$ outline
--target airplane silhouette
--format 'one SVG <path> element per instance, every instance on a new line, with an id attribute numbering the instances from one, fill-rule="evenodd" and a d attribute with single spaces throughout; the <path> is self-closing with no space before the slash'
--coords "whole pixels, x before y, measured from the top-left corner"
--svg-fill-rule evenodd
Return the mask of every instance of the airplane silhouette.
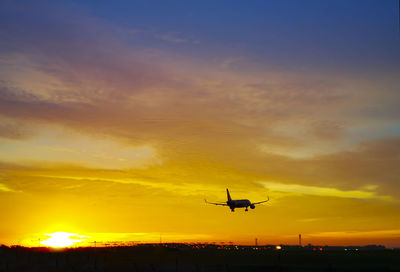
<path id="1" fill-rule="evenodd" d="M 255 207 L 255 205 L 263 203 L 269 201 L 269 196 L 267 200 L 259 202 L 251 203 L 250 200 L 246 199 L 236 200 L 232 200 L 228 189 L 226 189 L 227 193 L 227 199 L 229 199 L 225 202 L 208 202 L 205 198 L 205 202 L 209 204 L 225 206 L 229 206 L 229 207 L 233 213 L 236 207 L 237 208 L 245 208 L 245 211 L 248 211 L 248 207 L 250 207 L 252 209 L 256 208 Z"/>

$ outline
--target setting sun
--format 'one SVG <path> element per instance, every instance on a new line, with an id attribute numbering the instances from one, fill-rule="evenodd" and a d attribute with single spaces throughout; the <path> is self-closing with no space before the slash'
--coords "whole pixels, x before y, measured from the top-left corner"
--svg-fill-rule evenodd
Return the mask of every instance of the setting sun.
<path id="1" fill-rule="evenodd" d="M 44 235 L 49 236 L 51 237 L 41 242 L 40 243 L 46 246 L 57 248 L 68 247 L 74 244 L 75 243 L 81 242 L 86 240 L 86 236 L 75 234 L 77 233 L 58 232 L 54 232 L 56 233 L 46 234 Z M 73 239 L 70 237 L 76 237 L 82 239 Z"/>

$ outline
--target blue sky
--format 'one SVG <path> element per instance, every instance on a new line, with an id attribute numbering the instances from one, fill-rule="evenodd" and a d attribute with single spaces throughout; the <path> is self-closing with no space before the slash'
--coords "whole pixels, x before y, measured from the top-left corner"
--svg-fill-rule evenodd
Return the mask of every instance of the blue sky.
<path id="1" fill-rule="evenodd" d="M 292 0 L 290 1 L 124 1 L 114 1 L 112 7 L 108 1 L 67 1 L 38 1 L 28 9 L 10 1 L 3 5 L 15 8 L 3 9 L 2 19 L 4 27 L 2 33 L 10 35 L 6 29 L 13 31 L 14 24 L 25 24 L 25 27 L 42 29 L 44 35 L 53 35 L 52 31 L 64 31 L 66 27 L 58 29 L 48 21 L 53 17 L 64 18 L 66 25 L 82 18 L 91 18 L 99 23 L 127 30 L 137 31 L 135 37 L 124 37 L 132 46 L 158 48 L 199 58 L 218 58 L 235 56 L 244 57 L 257 64 L 292 69 L 302 68 L 313 69 L 343 69 L 353 71 L 371 69 L 377 72 L 393 69 L 397 70 L 400 59 L 396 1 L 360 1 L 338 1 Z M 95 31 L 101 34 L 101 27 Z"/>
<path id="2" fill-rule="evenodd" d="M 360 68 L 370 65 L 394 65 L 399 62 L 399 40 L 396 10 L 396 1 L 337 1 L 293 0 L 291 1 L 136 1 L 123 1 L 110 7 L 109 2 L 87 2 L 85 6 L 89 13 L 119 26 L 163 34 L 168 34 L 178 39 L 193 41 L 187 43 L 183 42 L 178 48 L 188 54 L 197 56 L 227 54 L 245 55 L 255 61 L 268 61 L 276 65 L 293 66 L 340 66 Z M 169 48 L 166 44 L 154 45 Z"/>

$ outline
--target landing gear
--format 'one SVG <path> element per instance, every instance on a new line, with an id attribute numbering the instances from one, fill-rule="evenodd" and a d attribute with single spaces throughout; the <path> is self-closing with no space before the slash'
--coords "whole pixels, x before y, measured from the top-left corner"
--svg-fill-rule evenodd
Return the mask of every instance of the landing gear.
<path id="1" fill-rule="evenodd" d="M 248 211 L 248 207 L 246 207 L 245 211 L 247 212 Z"/>
<path id="2" fill-rule="evenodd" d="M 232 207 L 231 212 L 234 212 L 234 208 L 233 209 Z"/>

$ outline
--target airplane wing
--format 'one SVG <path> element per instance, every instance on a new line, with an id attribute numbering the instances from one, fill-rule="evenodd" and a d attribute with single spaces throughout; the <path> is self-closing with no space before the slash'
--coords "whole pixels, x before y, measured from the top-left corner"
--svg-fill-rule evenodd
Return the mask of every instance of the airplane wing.
<path id="1" fill-rule="evenodd" d="M 208 204 L 211 204 L 225 206 L 229 206 L 225 203 L 221 202 L 222 203 L 208 202 L 205 198 L 205 202 Z"/>
<path id="2" fill-rule="evenodd" d="M 253 205 L 254 203 L 254 205 L 263 203 L 269 201 L 269 197 L 268 195 L 268 199 L 264 201 L 252 203 Z"/>

